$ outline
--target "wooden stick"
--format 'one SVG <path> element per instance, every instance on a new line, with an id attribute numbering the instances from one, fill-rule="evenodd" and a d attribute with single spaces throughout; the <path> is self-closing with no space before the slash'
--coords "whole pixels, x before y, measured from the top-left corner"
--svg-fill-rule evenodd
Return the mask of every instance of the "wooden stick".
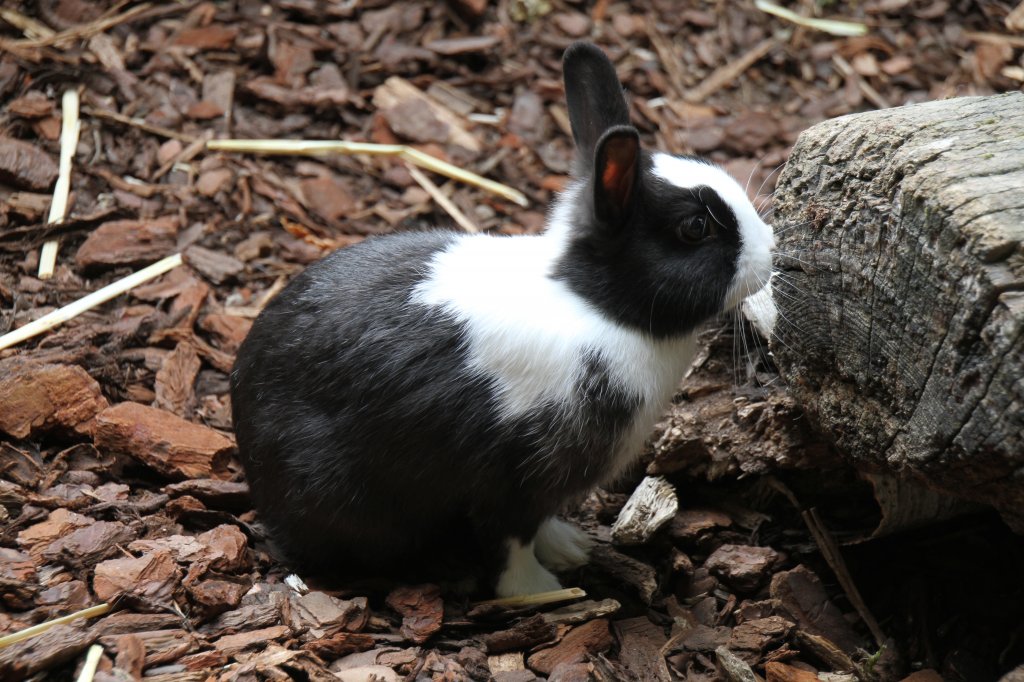
<path id="1" fill-rule="evenodd" d="M 52 29 L 30 17 L 21 14 L 15 10 L 5 8 L 0 10 L 0 18 L 19 29 L 30 38 L 48 38 L 56 33 Z"/>
<path id="2" fill-rule="evenodd" d="M 755 6 L 762 11 L 798 25 L 834 35 L 848 37 L 865 35 L 868 31 L 868 27 L 864 24 L 855 22 L 810 18 L 802 16 L 767 0 L 755 0 Z"/>
<path id="3" fill-rule="evenodd" d="M 481 231 L 435 184 L 420 171 L 407 162 L 406 166 L 414 180 L 450 215 L 455 222 L 467 232 L 476 233 Z"/>
<path id="4" fill-rule="evenodd" d="M 120 280 L 114 282 L 80 299 L 0 337 L 0 350 L 5 349 L 57 326 L 113 298 L 182 264 L 181 254 L 175 254 L 153 264 Z"/>
<path id="5" fill-rule="evenodd" d="M 473 606 L 497 606 L 511 608 L 522 608 L 536 606 L 582 598 L 588 596 L 583 589 L 576 587 L 540 593 L 501 598 L 478 602 Z"/>
<path id="6" fill-rule="evenodd" d="M 65 616 L 41 623 L 7 635 L 0 637 L 0 650 L 16 643 L 40 634 L 57 625 L 64 624 L 83 618 L 91 618 L 105 614 L 110 611 L 112 607 L 109 603 L 101 603 L 101 604 L 84 609 Z"/>
<path id="7" fill-rule="evenodd" d="M 851 64 L 838 54 L 832 54 L 832 60 L 842 75 L 855 83 L 867 99 L 880 109 L 884 109 L 891 108 L 892 105 L 854 70 Z"/>
<path id="8" fill-rule="evenodd" d="M 88 37 L 108 30 L 123 23 L 130 21 L 149 11 L 153 6 L 149 3 L 142 3 L 118 15 L 100 19 L 80 26 L 72 27 L 64 31 L 36 39 L 21 40 L 12 42 L 13 47 L 35 48 L 55 45 L 65 41 Z"/>
<path id="9" fill-rule="evenodd" d="M 198 139 L 194 136 L 179 132 L 160 126 L 147 123 L 143 119 L 132 118 L 116 112 L 88 107 L 83 107 L 81 112 L 93 117 L 111 120 L 129 126 L 133 127 L 158 136 L 175 139 L 189 144 Z"/>
<path id="10" fill-rule="evenodd" d="M 81 672 L 76 681 L 77 682 L 93 682 L 97 668 L 103 653 L 102 645 L 94 644 L 89 649 Z"/>
<path id="11" fill-rule="evenodd" d="M 825 527 L 815 508 L 800 512 L 815 541 L 850 601 L 870 631 L 878 646 L 883 646 L 886 640 L 884 633 L 860 594 L 847 568 L 841 553 L 834 539 Z"/>
<path id="12" fill-rule="evenodd" d="M 62 100 L 62 116 L 61 147 L 58 178 L 55 187 L 47 223 L 52 224 L 62 222 L 66 215 L 70 191 L 72 163 L 76 151 L 81 126 L 79 116 L 79 97 L 76 89 L 65 90 Z M 49 279 L 53 274 L 59 243 L 57 239 L 44 242 L 40 256 L 38 274 L 39 279 Z"/>
<path id="13" fill-rule="evenodd" d="M 779 39 L 772 37 L 763 40 L 738 58 L 716 69 L 696 87 L 684 92 L 683 96 L 686 101 L 694 104 L 702 102 L 723 87 L 737 78 L 754 64 L 780 45 Z"/>
<path id="14" fill-rule="evenodd" d="M 210 140 L 207 144 L 207 149 L 236 152 L 270 154 L 326 155 L 333 154 L 383 156 L 396 157 L 420 167 L 475 186 L 503 197 L 523 207 L 530 206 L 527 197 L 517 190 L 460 168 L 406 145 L 390 145 L 345 141 L 319 140 L 250 140 L 232 139 L 228 140 Z"/>

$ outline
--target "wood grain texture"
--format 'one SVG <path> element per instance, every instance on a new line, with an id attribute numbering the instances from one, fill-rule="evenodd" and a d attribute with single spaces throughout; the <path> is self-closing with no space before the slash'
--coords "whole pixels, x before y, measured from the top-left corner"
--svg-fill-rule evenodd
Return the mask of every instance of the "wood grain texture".
<path id="1" fill-rule="evenodd" d="M 782 277 L 776 280 L 775 297 L 781 313 L 772 348 L 794 394 L 858 467 L 910 471 L 938 489 L 996 507 L 1015 530 L 1024 532 L 1024 206 L 1024 93 L 955 99 L 843 117 L 814 126 L 801 135 L 778 185 L 774 223 L 780 239 Z"/>

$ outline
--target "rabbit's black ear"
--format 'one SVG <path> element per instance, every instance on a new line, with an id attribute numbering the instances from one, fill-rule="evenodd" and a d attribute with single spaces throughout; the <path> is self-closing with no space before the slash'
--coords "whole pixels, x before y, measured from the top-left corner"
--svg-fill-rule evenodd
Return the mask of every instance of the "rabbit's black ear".
<path id="1" fill-rule="evenodd" d="M 620 125 L 607 130 L 597 143 L 593 178 L 594 192 L 594 206 L 597 219 L 605 226 L 618 227 L 627 213 L 638 183 L 640 158 L 639 135 L 637 129 L 627 125 Z"/>
<path id="2" fill-rule="evenodd" d="M 570 123 L 580 160 L 589 168 L 594 159 L 594 154 L 598 140 L 612 127 L 629 125 L 629 114 L 622 88 L 611 62 L 600 48 L 589 42 L 575 42 L 567 49 L 563 58 L 563 72 Z"/>

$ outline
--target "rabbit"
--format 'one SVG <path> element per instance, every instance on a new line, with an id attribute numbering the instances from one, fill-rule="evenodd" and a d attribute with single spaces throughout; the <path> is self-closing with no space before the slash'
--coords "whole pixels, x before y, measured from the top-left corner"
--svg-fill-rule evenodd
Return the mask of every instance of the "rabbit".
<path id="1" fill-rule="evenodd" d="M 230 380 L 233 418 L 240 456 L 258 513 L 276 546 L 290 559 L 322 570 L 382 570 L 399 565 L 432 564 L 440 546 L 471 545 L 497 596 L 512 596 L 560 589 L 555 573 L 585 565 L 591 540 L 584 532 L 555 516 L 568 504 L 621 474 L 637 456 L 692 360 L 698 326 L 762 288 L 770 275 L 774 238 L 738 183 L 714 164 L 697 158 L 642 150 L 612 63 L 595 44 L 575 42 L 563 55 L 567 107 L 577 152 L 572 178 L 551 209 L 542 234 L 515 236 L 476 235 L 440 229 L 375 237 L 331 254 L 302 272 L 262 311 L 239 350 Z"/>

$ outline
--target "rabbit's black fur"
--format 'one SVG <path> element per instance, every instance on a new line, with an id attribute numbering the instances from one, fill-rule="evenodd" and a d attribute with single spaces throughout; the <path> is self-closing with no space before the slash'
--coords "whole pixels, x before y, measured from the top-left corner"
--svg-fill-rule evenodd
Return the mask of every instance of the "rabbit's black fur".
<path id="1" fill-rule="evenodd" d="M 770 272 L 771 235 L 738 187 L 716 167 L 697 160 L 642 151 L 611 63 L 593 44 L 575 44 L 565 54 L 565 76 L 570 117 L 579 152 L 574 181 L 557 203 L 542 236 L 490 237 L 440 231 L 380 237 L 334 253 L 296 277 L 264 310 L 240 349 L 232 378 L 232 405 L 239 450 L 260 516 L 279 546 L 292 558 L 322 567 L 387 569 L 442 541 L 474 547 L 503 595 L 554 588 L 558 582 L 539 562 L 560 570 L 585 560 L 586 536 L 552 517 L 567 502 L 620 472 L 637 452 L 692 357 L 694 330 L 699 324 L 758 289 Z"/>

